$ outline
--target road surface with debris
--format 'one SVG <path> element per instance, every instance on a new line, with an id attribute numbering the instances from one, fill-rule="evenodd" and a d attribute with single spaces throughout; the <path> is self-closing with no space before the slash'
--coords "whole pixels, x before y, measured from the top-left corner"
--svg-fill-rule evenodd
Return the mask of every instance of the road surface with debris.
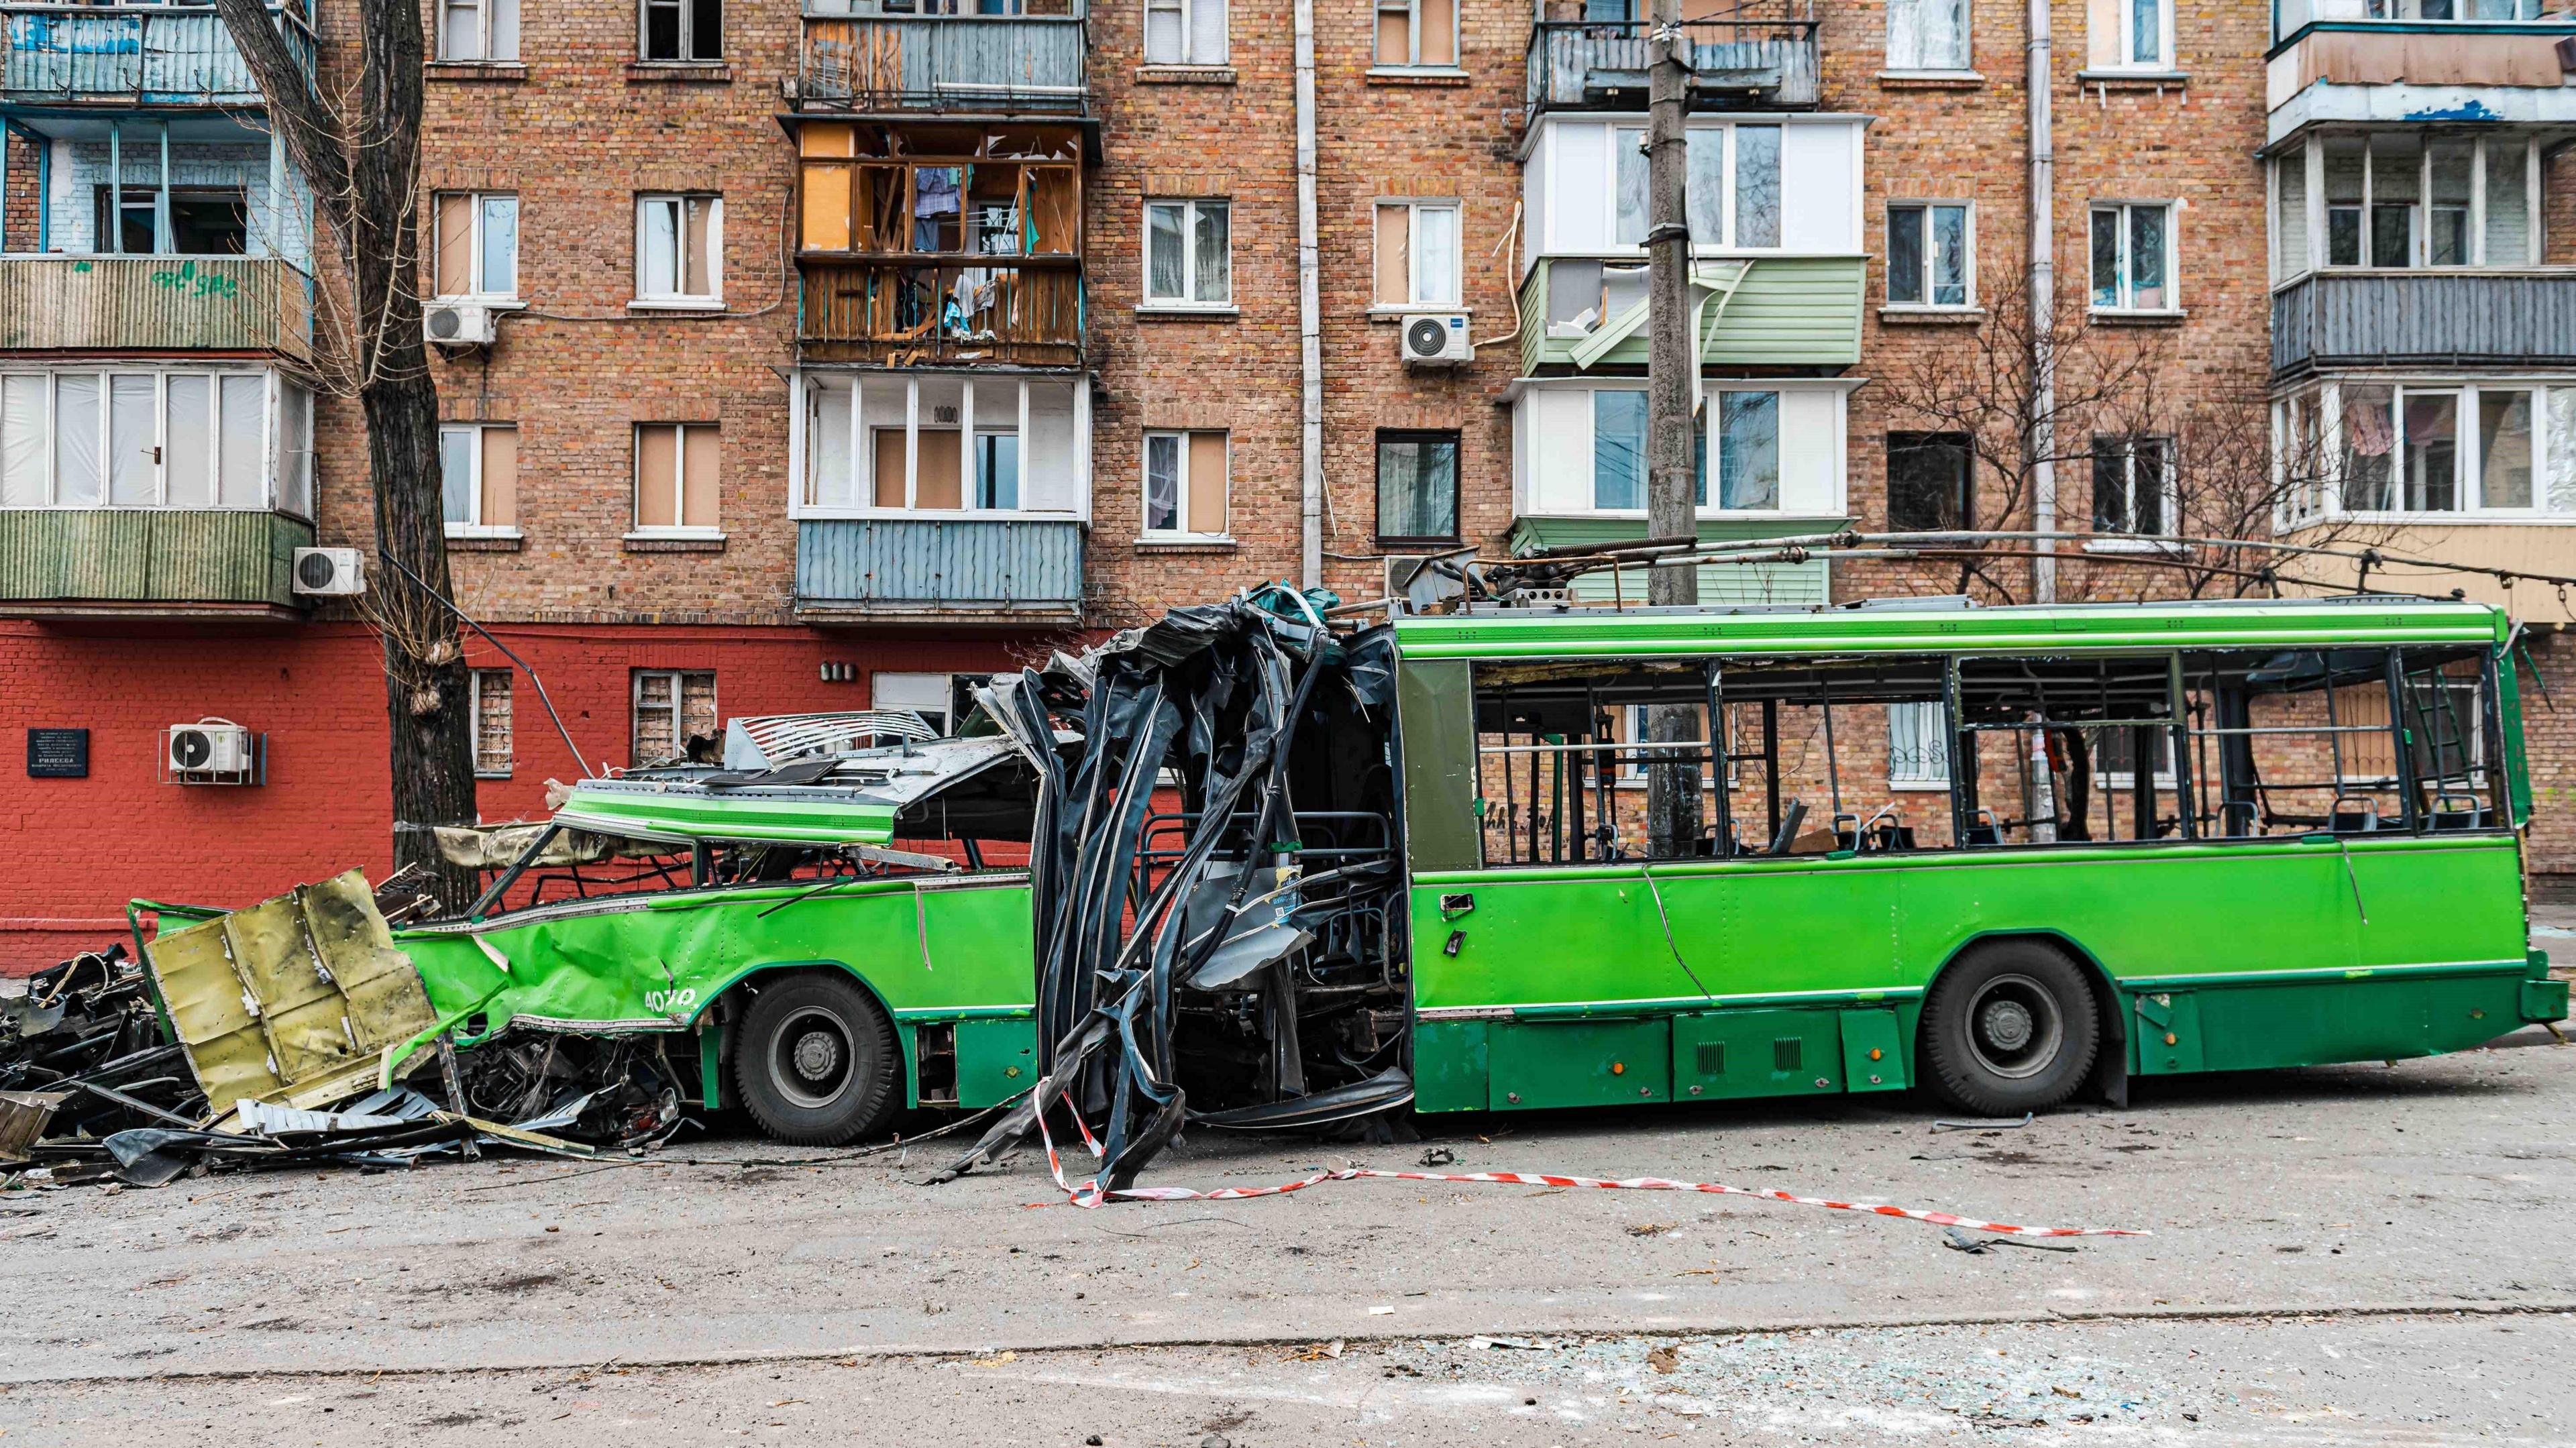
<path id="1" fill-rule="evenodd" d="M 1445 1147 L 1450 1169 L 1649 1174 L 1939 1208 L 2012 1222 L 2151 1228 L 2155 1236 L 1960 1252 L 1939 1227 L 1785 1204 L 1689 1194 L 1370 1181 L 1328 1184 L 1282 1199 L 1068 1208 L 1032 1154 L 941 1188 L 912 1185 L 952 1153 L 956 1137 L 876 1157 L 805 1154 L 754 1140 L 689 1138 L 636 1164 L 506 1158 L 369 1175 L 341 1170 L 185 1179 L 163 1190 L 16 1192 L 0 1198 L 0 1424 L 6 1443 L 187 1443 L 256 1420 L 266 1441 L 488 1435 L 567 1444 L 611 1424 L 635 1442 L 804 1435 L 857 1421 L 943 1430 L 945 1442 L 1146 1444 L 1449 1441 L 1548 1444 L 1679 1433 L 1720 1441 L 2012 1441 L 2106 1434 L 2295 1442 L 2576 1441 L 2551 1420 L 2555 1364 L 2576 1344 L 2576 1248 L 2561 1227 L 2576 1207 L 2576 1054 L 2535 1027 L 2489 1049 L 2405 1063 L 2139 1083 L 2131 1109 L 2074 1108 L 2017 1130 L 1937 1131 L 1921 1097 L 1764 1101 L 1623 1112 L 1424 1119 L 1425 1142 L 1336 1145 L 1192 1134 L 1147 1180 L 1207 1187 L 1269 1183 L 1347 1159 L 1396 1168 Z"/>

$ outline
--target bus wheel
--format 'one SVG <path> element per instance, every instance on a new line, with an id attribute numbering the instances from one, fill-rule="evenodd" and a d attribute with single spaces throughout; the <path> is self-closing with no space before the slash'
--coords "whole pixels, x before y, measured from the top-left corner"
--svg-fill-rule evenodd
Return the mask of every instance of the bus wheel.
<path id="1" fill-rule="evenodd" d="M 890 1119 L 901 1100 L 901 1073 L 894 1030 L 877 1004 L 856 983 L 838 974 L 815 973 L 790 978 L 760 990 L 743 1018 L 735 1045 L 734 1074 L 744 1105 L 771 1138 L 800 1146 L 840 1146 L 875 1132 Z"/>
<path id="2" fill-rule="evenodd" d="M 1926 1003 L 1921 1030 L 1929 1082 L 1943 1099 L 1962 1109 L 1993 1116 L 2051 1108 L 2073 1096 L 2092 1068 L 2101 1040 L 2092 994 L 2080 970 L 2058 951 L 2036 942 L 2004 941 L 1983 948 L 1946 971 L 1935 983 Z"/>

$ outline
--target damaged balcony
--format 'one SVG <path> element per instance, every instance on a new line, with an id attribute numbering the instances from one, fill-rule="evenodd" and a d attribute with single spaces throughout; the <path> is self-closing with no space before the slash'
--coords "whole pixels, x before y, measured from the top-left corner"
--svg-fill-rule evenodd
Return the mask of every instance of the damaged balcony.
<path id="1" fill-rule="evenodd" d="M 106 105 L 262 107 L 262 94 L 221 20 L 211 6 L 119 5 L 0 3 L 0 20 L 5 20 L 5 51 L 0 51 L 0 103 L 19 105 Z M 314 63 L 313 35 L 300 6 L 268 6 L 299 66 L 309 79 Z"/>
<path id="2" fill-rule="evenodd" d="M 1699 320 L 1702 363 L 1720 367 L 1765 366 L 1849 367 L 1858 362 L 1866 264 L 1860 257 L 1703 258 L 1694 265 L 1694 299 L 1706 298 Z M 1522 286 L 1522 313 L 1533 320 L 1521 339 L 1523 376 L 1537 375 L 1543 369 L 1644 366 L 1648 340 L 1643 314 L 1647 265 L 1624 258 L 1547 257 L 1535 262 Z"/>
<path id="3" fill-rule="evenodd" d="M 2566 14 L 2545 14 L 2538 0 L 2283 0 L 2275 6 L 2275 44 L 2267 58 L 2268 143 L 2276 145 L 2318 125 L 2387 123 L 2550 125 L 2576 121 L 2576 89 L 2565 85 L 2575 28 Z"/>
<path id="4" fill-rule="evenodd" d="M 1813 108 L 1819 101 L 1819 25 L 1807 0 L 1684 0 L 1682 29 L 1690 71 L 1687 103 L 1694 109 L 1796 110 Z M 1650 23 L 1642 15 L 1622 20 L 1543 20 L 1533 25 L 1528 46 L 1525 112 L 1532 121 L 1550 110 L 1644 110 L 1647 101 Z M 1619 6 L 1612 9 L 1642 10 L 1643 5 Z"/>
<path id="5" fill-rule="evenodd" d="M 1005 0 L 977 7 L 987 13 L 955 13 L 954 0 L 809 0 L 803 15 L 802 48 L 795 102 L 803 108 L 857 112 L 904 111 L 1083 114 L 1087 108 L 1085 0 Z"/>
<path id="6" fill-rule="evenodd" d="M 885 125 L 807 120 L 797 123 L 800 154 L 799 339 L 807 360 L 895 365 L 974 363 L 1070 368 L 1082 364 L 1085 303 L 1081 255 L 1084 134 L 1072 126 Z"/>
<path id="7" fill-rule="evenodd" d="M 799 461 L 796 611 L 810 622 L 1039 625 L 1070 625 L 1080 621 L 1089 490 L 1089 380 L 1061 373 L 991 370 L 948 372 L 847 369 L 806 373 L 794 443 Z"/>

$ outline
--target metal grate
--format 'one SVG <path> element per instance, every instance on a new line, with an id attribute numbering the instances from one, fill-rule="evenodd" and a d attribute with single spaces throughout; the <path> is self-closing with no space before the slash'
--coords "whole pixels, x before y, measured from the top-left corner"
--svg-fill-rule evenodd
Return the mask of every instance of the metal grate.
<path id="1" fill-rule="evenodd" d="M 1774 1069 L 1781 1071 L 1799 1071 L 1803 1064 L 1803 1037 L 1784 1037 L 1774 1039 Z"/>
<path id="2" fill-rule="evenodd" d="M 1726 1056 L 1725 1043 L 1718 1041 L 1703 1041 L 1696 1045 L 1696 1068 L 1699 1075 L 1706 1076 L 1724 1075 Z"/>

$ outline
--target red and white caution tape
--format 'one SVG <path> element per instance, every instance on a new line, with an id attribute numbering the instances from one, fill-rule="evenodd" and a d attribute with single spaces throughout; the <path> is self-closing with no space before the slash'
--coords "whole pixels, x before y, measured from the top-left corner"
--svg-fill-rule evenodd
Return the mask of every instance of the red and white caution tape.
<path id="1" fill-rule="evenodd" d="M 1095 1178 L 1076 1185 L 1066 1179 L 1057 1149 L 1041 1112 L 1039 1122 L 1054 1180 L 1073 1206 L 1091 1209 L 1111 1200 L 1166 1201 L 1225 1201 L 1286 1194 L 1329 1181 L 1380 1179 L 1450 1183 L 1689 1192 L 1748 1197 L 1830 1209 L 1909 1219 L 1973 1232 L 2040 1237 L 2153 1235 L 2147 1230 L 2092 1227 L 2037 1227 L 1977 1220 L 1945 1212 L 1883 1204 L 1842 1201 L 1720 1183 L 1696 1183 L 1653 1177 L 1607 1179 L 1568 1175 L 1509 1172 L 1445 1173 L 1354 1167 L 1320 1171 L 1287 1183 L 1255 1187 L 1229 1187 L 1206 1191 L 1175 1187 L 1139 1187 L 1105 1190 Z M 1101 1151 L 1084 1125 L 1083 1136 L 1096 1157 Z"/>

